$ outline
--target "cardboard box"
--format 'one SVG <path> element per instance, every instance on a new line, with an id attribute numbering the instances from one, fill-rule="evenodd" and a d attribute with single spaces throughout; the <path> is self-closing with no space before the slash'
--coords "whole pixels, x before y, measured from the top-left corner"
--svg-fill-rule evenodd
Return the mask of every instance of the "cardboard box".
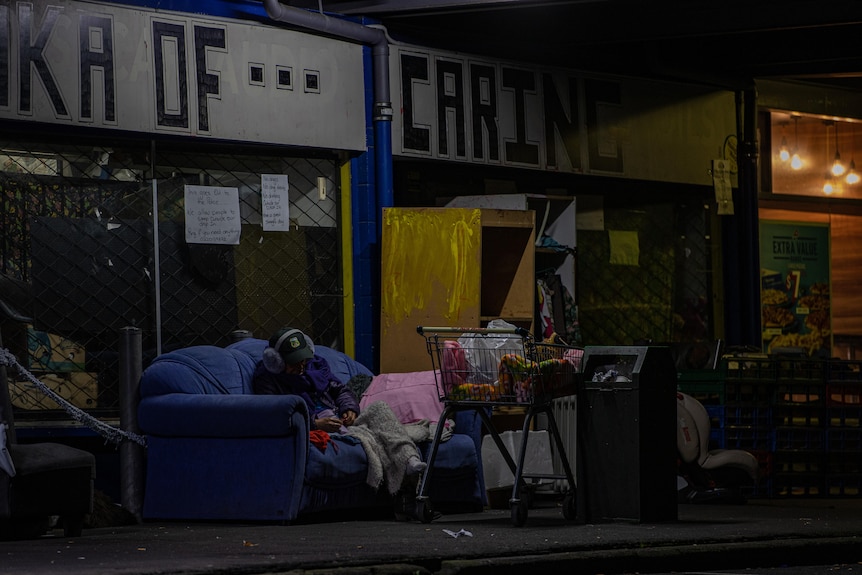
<path id="1" fill-rule="evenodd" d="M 49 372 L 64 372 L 83 371 L 85 367 L 85 351 L 84 346 L 60 335 L 39 331 L 28 325 L 27 332 L 28 356 L 28 369 Z"/>
<path id="2" fill-rule="evenodd" d="M 73 405 L 84 409 L 97 407 L 98 399 L 98 373 L 80 372 L 70 372 L 68 373 L 58 373 L 42 374 L 37 377 L 50 389 Z M 17 408 L 27 410 L 54 410 L 63 408 L 34 384 L 29 381 L 9 381 L 9 389 L 12 405 Z"/>

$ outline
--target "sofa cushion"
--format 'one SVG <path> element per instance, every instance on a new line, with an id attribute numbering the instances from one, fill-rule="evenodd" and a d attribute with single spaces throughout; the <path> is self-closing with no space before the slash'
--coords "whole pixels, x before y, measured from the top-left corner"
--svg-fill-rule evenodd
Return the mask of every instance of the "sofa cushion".
<path id="1" fill-rule="evenodd" d="M 434 465 L 433 477 L 438 475 L 442 477 L 449 477 L 475 473 L 479 465 L 479 461 L 473 439 L 467 435 L 455 433 L 446 442 L 442 442 L 439 446 Z M 423 460 L 427 460 L 430 455 L 431 441 L 419 444 Z"/>
<path id="2" fill-rule="evenodd" d="M 364 483 L 367 476 L 367 456 L 358 439 L 351 436 L 339 434 L 331 434 L 331 440 L 323 451 L 314 445 L 309 445 L 305 474 L 306 483 L 318 487 L 346 487 Z"/>
<path id="3" fill-rule="evenodd" d="M 140 385 L 141 397 L 145 397 L 175 393 L 204 394 L 237 394 L 248 393 L 243 374 L 249 359 L 245 354 L 216 346 L 203 345 L 184 348 L 157 356 L 142 374 Z"/>
<path id="4" fill-rule="evenodd" d="M 343 383 L 347 383 L 353 376 L 361 374 L 373 376 L 372 372 L 365 366 L 344 353 L 329 347 L 315 344 L 315 354 L 326 359 L 332 373 Z M 250 370 L 248 364 L 242 363 L 242 374 L 244 379 L 249 385 L 253 374 L 255 365 L 262 359 L 264 349 L 269 345 L 267 340 L 252 338 L 247 338 L 228 345 L 226 349 L 243 352 L 250 360 Z"/>

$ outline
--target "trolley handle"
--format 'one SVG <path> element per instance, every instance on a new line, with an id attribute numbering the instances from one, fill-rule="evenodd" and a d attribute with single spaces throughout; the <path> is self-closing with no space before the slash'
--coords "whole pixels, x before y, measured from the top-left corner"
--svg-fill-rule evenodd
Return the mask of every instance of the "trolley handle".
<path id="1" fill-rule="evenodd" d="M 463 327 L 439 327 L 417 326 L 417 333 L 421 335 L 428 333 L 453 334 L 454 333 L 468 333 L 484 335 L 489 334 L 515 334 L 525 339 L 530 336 L 530 331 L 522 327 L 506 328 L 485 328 Z"/>

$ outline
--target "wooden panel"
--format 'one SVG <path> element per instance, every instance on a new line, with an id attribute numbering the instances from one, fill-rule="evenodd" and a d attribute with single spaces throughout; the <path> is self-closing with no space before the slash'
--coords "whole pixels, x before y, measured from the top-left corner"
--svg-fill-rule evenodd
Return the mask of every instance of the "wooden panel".
<path id="1" fill-rule="evenodd" d="M 380 372 L 428 371 L 433 366 L 424 339 L 416 331 L 417 326 L 482 327 L 491 319 L 500 318 L 531 330 L 535 292 L 534 268 L 535 218 L 533 211 L 466 208 L 390 208 L 384 210 L 383 221 L 381 293 L 381 329 Z"/>
<path id="2" fill-rule="evenodd" d="M 833 335 L 862 335 L 862 293 L 859 289 L 859 271 L 862 267 L 862 251 L 858 250 L 862 242 L 862 218 L 855 216 L 832 215 L 831 222 L 832 284 L 831 296 L 832 300 L 832 323 Z"/>

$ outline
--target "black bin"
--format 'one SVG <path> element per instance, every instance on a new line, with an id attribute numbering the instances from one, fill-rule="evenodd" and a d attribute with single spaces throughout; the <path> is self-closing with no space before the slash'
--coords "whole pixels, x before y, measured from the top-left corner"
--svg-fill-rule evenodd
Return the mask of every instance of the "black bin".
<path id="1" fill-rule="evenodd" d="M 592 523 L 608 521 L 657 522 L 673 521 L 677 519 L 676 381 L 677 373 L 669 348 L 653 346 L 586 346 L 583 358 L 583 391 L 578 401 L 578 441 L 577 458 L 578 512 L 580 521 Z"/>

